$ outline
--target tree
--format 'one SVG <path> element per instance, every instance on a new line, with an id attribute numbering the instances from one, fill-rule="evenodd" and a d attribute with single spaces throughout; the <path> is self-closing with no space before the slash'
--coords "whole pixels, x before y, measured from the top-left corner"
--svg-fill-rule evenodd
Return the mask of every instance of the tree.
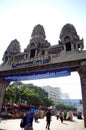
<path id="1" fill-rule="evenodd" d="M 49 99 L 46 97 L 44 97 L 42 103 L 43 105 L 47 107 L 55 105 L 54 104 L 54 102 L 50 99 Z"/>
<path id="2" fill-rule="evenodd" d="M 45 89 L 44 91 L 41 87 L 35 86 L 32 84 L 24 84 L 20 82 L 12 82 L 14 83 L 10 84 L 6 91 L 5 97 L 4 100 L 5 101 L 13 103 L 20 104 L 27 102 L 28 105 L 33 105 L 38 106 L 43 105 L 41 106 L 46 106 L 48 107 L 53 105 L 53 101 L 46 96 L 46 94 Z"/>
<path id="3" fill-rule="evenodd" d="M 60 109 L 65 110 L 75 110 L 77 109 L 73 107 L 65 104 L 63 103 L 58 103 L 57 105 L 56 103 L 56 107 L 59 111 Z"/>

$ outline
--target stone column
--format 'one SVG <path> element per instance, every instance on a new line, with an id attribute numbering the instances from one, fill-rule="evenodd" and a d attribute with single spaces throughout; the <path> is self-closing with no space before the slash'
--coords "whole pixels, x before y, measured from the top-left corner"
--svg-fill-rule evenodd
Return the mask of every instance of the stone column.
<path id="1" fill-rule="evenodd" d="M 83 108 L 84 120 L 84 125 L 86 129 L 86 61 L 84 61 L 82 62 L 81 63 L 80 67 L 78 71 L 80 76 L 81 81 L 81 85 L 82 97 Z"/>
<path id="2" fill-rule="evenodd" d="M 35 56 L 37 56 L 37 48 L 35 51 Z"/>
<path id="3" fill-rule="evenodd" d="M 9 82 L 3 82 L 2 78 L 0 78 L 0 114 L 1 112 L 2 106 L 5 93 L 6 89 L 6 88 L 9 84 Z"/>
<path id="4" fill-rule="evenodd" d="M 70 41 L 71 47 L 71 51 L 72 51 L 76 50 L 74 48 L 74 44 L 71 42 Z"/>
<path id="5" fill-rule="evenodd" d="M 66 45 L 64 43 L 64 50 L 62 51 L 66 52 Z"/>

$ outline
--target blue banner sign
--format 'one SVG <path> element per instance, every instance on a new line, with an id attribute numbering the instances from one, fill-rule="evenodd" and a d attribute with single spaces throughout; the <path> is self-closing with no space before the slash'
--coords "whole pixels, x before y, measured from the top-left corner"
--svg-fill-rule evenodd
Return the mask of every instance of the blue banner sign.
<path id="1" fill-rule="evenodd" d="M 46 78 L 50 78 L 59 77 L 71 75 L 70 74 L 71 71 L 70 68 L 63 68 L 65 69 L 60 69 L 48 70 L 35 72 L 25 73 L 23 74 L 22 72 L 21 74 L 9 75 L 4 76 L 3 79 L 5 81 L 17 81 L 30 80 L 42 79 Z"/>

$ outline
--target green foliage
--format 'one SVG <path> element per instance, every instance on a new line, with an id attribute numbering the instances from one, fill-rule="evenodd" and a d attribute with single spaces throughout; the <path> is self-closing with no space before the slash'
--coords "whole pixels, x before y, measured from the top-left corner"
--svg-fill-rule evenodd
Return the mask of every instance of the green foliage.
<path id="1" fill-rule="evenodd" d="M 77 109 L 73 107 L 65 104 L 63 103 L 58 103 L 56 106 L 56 107 L 59 111 L 60 109 L 65 110 L 75 110 Z"/>
<path id="2" fill-rule="evenodd" d="M 27 102 L 28 105 L 34 105 L 38 106 L 43 105 L 41 106 L 46 106 L 48 107 L 53 105 L 53 101 L 46 96 L 47 95 L 45 91 L 45 89 L 44 91 L 41 87 L 35 86 L 32 84 L 24 84 L 21 82 L 13 82 L 13 83 L 9 85 L 6 91 L 6 92 L 4 100 L 5 101 L 13 103 L 20 104 Z"/>

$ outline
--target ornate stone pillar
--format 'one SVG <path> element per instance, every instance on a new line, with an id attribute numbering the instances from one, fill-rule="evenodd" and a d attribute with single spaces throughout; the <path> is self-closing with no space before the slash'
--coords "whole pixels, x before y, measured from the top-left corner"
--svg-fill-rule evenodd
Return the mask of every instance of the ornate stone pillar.
<path id="1" fill-rule="evenodd" d="M 71 42 L 70 41 L 71 47 L 71 51 L 74 51 L 74 44 Z"/>
<path id="2" fill-rule="evenodd" d="M 82 98 L 83 107 L 84 121 L 84 125 L 86 129 L 86 61 L 85 61 L 81 62 L 81 63 L 80 67 L 78 71 L 80 76 L 81 82 Z"/>
<path id="3" fill-rule="evenodd" d="M 37 56 L 37 48 L 35 51 L 35 56 Z"/>
<path id="4" fill-rule="evenodd" d="M 5 93 L 6 89 L 6 88 L 9 84 L 9 82 L 3 82 L 2 77 L 0 77 L 0 112 L 1 114 L 1 110 L 2 106 Z"/>
<path id="5" fill-rule="evenodd" d="M 66 45 L 64 43 L 64 50 L 62 51 L 66 52 Z"/>

